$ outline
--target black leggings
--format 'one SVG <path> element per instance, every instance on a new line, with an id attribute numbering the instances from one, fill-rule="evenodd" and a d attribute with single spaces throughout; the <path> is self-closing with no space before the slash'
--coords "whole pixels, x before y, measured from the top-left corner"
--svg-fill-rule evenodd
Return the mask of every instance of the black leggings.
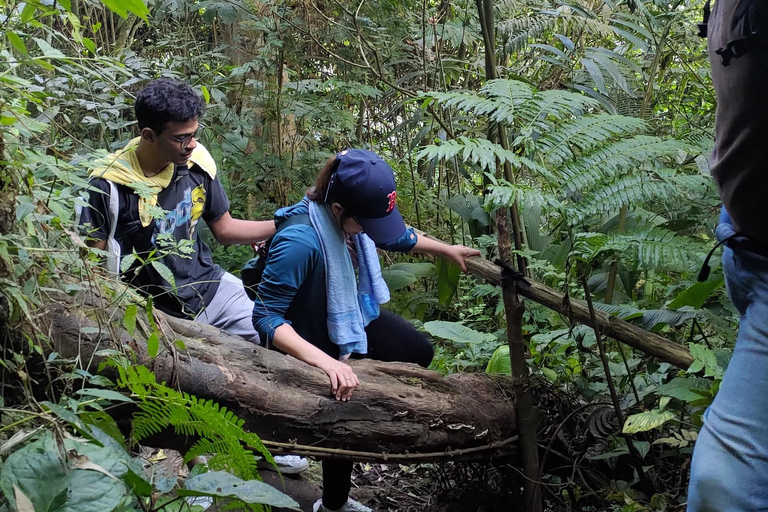
<path id="1" fill-rule="evenodd" d="M 365 328 L 368 340 L 368 358 L 390 362 L 395 361 L 416 363 L 425 368 L 430 364 L 434 354 L 434 350 L 428 339 L 403 318 L 393 313 L 382 310 L 380 316 Z M 333 460 L 323 460 L 323 504 L 326 509 L 333 510 L 341 508 L 347 501 L 351 485 L 351 478 L 353 463 L 349 461 Z"/>

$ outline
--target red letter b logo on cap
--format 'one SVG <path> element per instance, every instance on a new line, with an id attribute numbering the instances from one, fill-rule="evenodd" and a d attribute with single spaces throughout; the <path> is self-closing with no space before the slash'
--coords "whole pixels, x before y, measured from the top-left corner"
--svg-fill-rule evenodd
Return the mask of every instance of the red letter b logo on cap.
<path id="1" fill-rule="evenodd" d="M 397 193 L 398 192 L 394 191 L 387 195 L 388 201 L 389 199 L 388 206 L 386 212 L 387 213 L 391 212 L 394 208 L 396 205 L 397 197 Z"/>

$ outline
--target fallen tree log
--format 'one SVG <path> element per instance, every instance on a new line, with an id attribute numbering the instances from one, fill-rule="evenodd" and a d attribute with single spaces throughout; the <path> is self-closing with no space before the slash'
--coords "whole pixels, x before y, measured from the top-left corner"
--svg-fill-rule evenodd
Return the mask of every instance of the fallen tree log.
<path id="1" fill-rule="evenodd" d="M 96 318 L 119 317 L 120 312 L 101 311 L 92 304 L 73 305 L 60 302 L 48 308 L 47 326 L 55 350 L 63 357 L 81 360 L 88 371 L 95 372 L 101 360 L 95 353 L 106 348 L 129 347 L 138 362 L 153 369 L 158 382 L 176 383 L 179 389 L 201 398 L 212 399 L 231 410 L 246 422 L 244 427 L 270 442 L 267 447 L 311 455 L 398 461 L 465 460 L 507 453 L 514 449 L 516 429 L 512 382 L 509 377 L 480 374 L 459 374 L 446 377 L 413 364 L 393 363 L 365 360 L 351 362 L 362 383 L 348 402 L 338 402 L 331 397 L 329 380 L 323 371 L 292 358 L 257 346 L 208 325 L 167 317 L 166 345 L 171 348 L 175 339 L 183 340 L 185 350 L 164 350 L 154 358 L 149 357 L 145 338 L 137 328 L 132 340 L 125 330 L 101 327 Z"/>

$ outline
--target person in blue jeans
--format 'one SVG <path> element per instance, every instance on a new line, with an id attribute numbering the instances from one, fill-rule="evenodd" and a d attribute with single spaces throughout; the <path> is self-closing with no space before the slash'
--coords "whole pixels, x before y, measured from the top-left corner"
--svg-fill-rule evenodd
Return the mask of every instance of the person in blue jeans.
<path id="1" fill-rule="evenodd" d="M 327 163 L 320 172 L 315 185 L 298 204 L 278 210 L 275 215 L 277 232 L 270 246 L 253 311 L 253 324 L 265 344 L 321 369 L 328 375 L 332 397 L 347 402 L 360 382 L 352 367 L 346 362 L 351 358 L 369 357 L 377 360 L 411 362 L 427 367 L 433 358 L 433 349 L 426 337 L 398 315 L 381 310 L 379 306 L 389 300 L 389 291 L 382 278 L 376 247 L 401 252 L 421 252 L 444 257 L 466 271 L 464 260 L 468 257 L 481 255 L 479 251 L 460 245 L 448 245 L 416 235 L 412 229 L 407 229 L 397 208 L 397 194 L 393 171 L 385 161 L 370 151 L 351 149 L 339 153 Z M 323 497 L 314 504 L 313 512 L 370 512 L 369 508 L 349 498 L 352 461 L 324 460 L 323 464 Z M 347 245 L 348 241 L 355 248 L 351 255 Z"/>
<path id="2" fill-rule="evenodd" d="M 734 352 L 717 395 L 704 416 L 704 423 L 694 449 L 688 498 L 688 512 L 739 512 L 768 510 L 768 224 L 764 207 L 768 198 L 768 96 L 765 92 L 768 81 L 768 3 L 764 0 L 718 0 L 706 24 L 713 82 L 718 102 L 716 114 L 716 142 L 711 161 L 712 174 L 718 186 L 724 206 L 716 232 L 718 240 L 724 244 L 723 267 L 729 296 L 740 315 L 740 324 Z"/>

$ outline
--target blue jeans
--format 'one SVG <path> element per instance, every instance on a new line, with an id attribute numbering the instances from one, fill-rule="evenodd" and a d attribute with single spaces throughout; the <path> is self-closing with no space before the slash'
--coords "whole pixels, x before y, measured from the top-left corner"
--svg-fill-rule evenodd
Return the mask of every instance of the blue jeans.
<path id="1" fill-rule="evenodd" d="M 768 511 L 768 258 L 749 250 L 749 243 L 743 236 L 734 236 L 728 243 L 723 255 L 723 267 L 729 296 L 740 315 L 740 325 L 735 349 L 716 398 L 704 415 L 704 423 L 694 449 L 688 498 L 688 512 L 727 512 Z M 718 240 L 725 240 L 735 234 L 730 218 L 724 209 L 717 230 Z"/>

